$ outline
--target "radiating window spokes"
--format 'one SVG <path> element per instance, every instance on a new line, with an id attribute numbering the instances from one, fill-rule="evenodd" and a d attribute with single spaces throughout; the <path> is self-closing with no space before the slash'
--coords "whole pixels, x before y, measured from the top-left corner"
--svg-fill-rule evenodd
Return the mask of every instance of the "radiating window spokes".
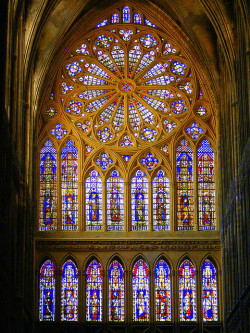
<path id="1" fill-rule="evenodd" d="M 50 260 L 46 260 L 42 265 L 40 269 L 39 282 L 39 320 L 42 321 L 54 321 L 55 319 L 55 296 L 56 298 L 55 291 L 55 268 L 54 263 Z"/>
<path id="2" fill-rule="evenodd" d="M 171 300 L 171 287 L 170 268 L 168 264 L 163 260 L 159 260 L 155 267 L 155 309 L 156 321 L 171 321 L 172 317 Z"/>
<path id="3" fill-rule="evenodd" d="M 214 154 L 213 149 L 210 145 L 208 140 L 204 139 L 200 144 L 198 148 L 197 154 L 198 168 L 198 199 L 199 221 L 199 230 L 215 230 L 215 190 L 214 167 Z"/>
<path id="4" fill-rule="evenodd" d="M 78 226 L 78 150 L 73 144 L 73 140 L 68 140 L 65 147 L 62 148 L 61 155 L 61 179 L 62 201 L 62 230 L 77 230 Z"/>
<path id="5" fill-rule="evenodd" d="M 102 268 L 100 263 L 95 258 L 89 265 L 86 272 L 86 317 L 87 321 L 94 321 L 98 322 L 102 321 L 102 316 L 103 308 L 102 310 L 103 289 L 103 285 Z"/>
<path id="6" fill-rule="evenodd" d="M 179 309 L 180 321 L 197 321 L 196 298 L 196 276 L 195 269 L 192 263 L 188 260 L 184 260 L 184 262 L 180 265 L 179 272 Z"/>
<path id="7" fill-rule="evenodd" d="M 40 150 L 40 205 L 39 228 L 40 231 L 45 231 L 56 230 L 57 226 L 57 153 L 50 140 L 46 140 L 44 147 Z"/>
<path id="8" fill-rule="evenodd" d="M 64 264 L 62 268 L 61 289 L 61 321 L 78 321 L 78 270 L 75 264 L 72 260 L 67 260 Z"/>
<path id="9" fill-rule="evenodd" d="M 125 289 L 124 270 L 122 265 L 119 261 L 115 260 L 110 264 L 109 271 L 109 279 L 108 283 L 109 287 L 109 321 L 118 322 L 124 321 L 125 319 Z"/>
<path id="10" fill-rule="evenodd" d="M 132 226 L 132 230 L 148 230 L 148 182 L 146 173 L 140 170 L 137 170 L 134 177 L 132 178 L 131 183 L 131 204 Z"/>
<path id="11" fill-rule="evenodd" d="M 193 203 L 193 189 L 194 185 L 193 180 L 193 155 L 192 148 L 188 144 L 187 140 L 182 140 L 180 146 L 177 147 L 176 152 L 176 170 L 177 192 L 177 220 L 178 230 L 193 230 L 194 226 L 194 221 L 193 212 L 194 208 Z"/>
<path id="12" fill-rule="evenodd" d="M 202 297 L 203 317 L 203 321 L 206 322 L 213 321 L 217 321 L 218 319 L 218 290 L 217 283 L 217 271 L 214 265 L 210 260 L 206 259 L 203 264 L 202 267 Z"/>
<path id="13" fill-rule="evenodd" d="M 133 302 L 133 321 L 139 321 L 143 322 L 145 321 L 149 321 L 150 311 L 150 305 L 149 300 L 150 302 L 149 283 L 149 268 L 147 264 L 140 258 L 135 264 L 133 268 L 132 275 Z"/>

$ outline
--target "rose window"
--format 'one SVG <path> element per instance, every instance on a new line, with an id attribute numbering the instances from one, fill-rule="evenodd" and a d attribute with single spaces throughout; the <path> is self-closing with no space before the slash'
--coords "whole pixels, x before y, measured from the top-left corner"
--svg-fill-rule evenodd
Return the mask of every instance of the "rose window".
<path id="1" fill-rule="evenodd" d="M 150 144 L 172 135 L 179 127 L 182 121 L 190 116 L 192 100 L 194 93 L 191 71 L 187 61 L 169 39 L 155 27 L 141 25 L 139 30 L 137 24 L 130 24 L 129 29 L 126 24 L 113 24 L 111 28 L 101 26 L 87 35 L 80 45 L 71 50 L 71 54 L 63 64 L 61 100 L 63 111 L 82 135 L 98 142 L 120 147 L 126 147 L 125 138 L 128 138 L 133 146 L 140 146 L 146 144 Z"/>

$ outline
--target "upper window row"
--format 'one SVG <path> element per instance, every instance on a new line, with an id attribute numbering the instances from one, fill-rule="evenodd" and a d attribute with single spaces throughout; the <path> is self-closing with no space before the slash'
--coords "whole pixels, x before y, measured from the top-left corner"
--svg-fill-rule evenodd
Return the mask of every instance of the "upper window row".
<path id="1" fill-rule="evenodd" d="M 149 230 L 149 211 L 152 211 L 152 229 L 156 231 L 170 230 L 170 183 L 163 170 L 159 169 L 153 178 L 149 180 L 147 175 L 141 167 L 137 169 L 127 185 L 117 170 L 113 169 L 104 183 L 99 172 L 92 168 L 84 182 L 85 216 L 86 230 L 102 230 L 105 210 L 107 230 L 114 231 L 124 230 L 126 217 L 124 201 L 125 192 L 129 195 L 131 203 L 129 209 L 131 216 L 131 224 L 129 228 L 136 231 Z M 182 140 L 176 150 L 176 188 L 174 192 L 176 199 L 176 217 L 178 230 L 194 230 L 195 207 L 194 202 L 198 197 L 197 211 L 198 209 L 199 230 L 215 230 L 215 191 L 214 168 L 214 151 L 206 139 L 201 142 L 197 152 L 197 159 L 193 157 L 193 151 L 186 140 Z M 60 158 L 61 168 L 59 173 L 57 169 L 58 161 L 56 150 L 49 139 L 41 150 L 40 157 L 40 207 L 39 230 L 48 231 L 57 229 L 58 197 L 57 191 L 58 183 L 57 179 L 60 178 L 60 197 L 61 207 L 60 211 L 62 230 L 78 230 L 79 223 L 78 188 L 78 151 L 72 140 L 68 140 L 62 149 Z M 106 170 L 113 162 L 106 153 L 102 153 L 100 158 L 96 159 L 96 163 L 102 170 Z M 140 163 L 147 169 L 151 170 L 159 160 L 149 153 Z M 194 163 L 197 160 L 197 197 L 195 193 L 194 180 Z"/>
<path id="2" fill-rule="evenodd" d="M 128 286 L 125 282 L 126 278 L 123 265 L 117 260 L 113 260 L 109 266 L 108 275 L 108 317 L 110 322 L 123 322 L 125 319 L 125 313 L 126 299 L 131 298 L 133 317 L 133 321 L 146 322 L 150 320 L 150 289 L 154 288 L 155 316 L 157 322 L 172 321 L 174 301 L 172 298 L 172 281 L 173 279 L 170 267 L 166 261 L 162 259 L 157 262 L 154 268 L 154 284 L 150 285 L 150 276 L 149 267 L 144 260 L 140 259 L 134 265 L 132 271 L 132 288 L 130 294 Z M 180 264 L 179 269 L 178 281 L 179 287 L 179 317 L 181 322 L 197 321 L 197 282 L 196 269 L 190 260 L 186 259 Z M 85 287 L 86 299 L 86 321 L 102 322 L 103 318 L 104 303 L 103 298 L 104 279 L 102 266 L 98 260 L 94 259 L 89 264 L 86 271 L 86 283 Z M 73 260 L 69 259 L 64 263 L 61 273 L 61 321 L 78 321 L 78 292 L 79 286 L 78 269 Z M 54 264 L 51 260 L 47 260 L 41 265 L 39 284 L 40 291 L 39 306 L 39 319 L 42 321 L 55 321 L 55 301 L 56 295 L 55 268 Z M 206 259 L 203 263 L 201 276 L 203 321 L 218 321 L 218 310 L 217 271 L 214 265 L 210 260 Z M 125 293 L 130 295 L 125 298 Z"/>

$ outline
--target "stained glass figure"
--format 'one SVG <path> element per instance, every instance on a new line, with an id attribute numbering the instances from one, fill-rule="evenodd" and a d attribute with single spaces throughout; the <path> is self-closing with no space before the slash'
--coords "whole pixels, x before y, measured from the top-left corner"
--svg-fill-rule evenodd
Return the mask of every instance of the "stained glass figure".
<path id="1" fill-rule="evenodd" d="M 200 136 L 199 135 L 203 133 L 205 131 L 202 128 L 198 127 L 197 123 L 195 122 L 193 123 L 192 123 L 191 127 L 187 128 L 186 131 L 190 136 L 191 134 L 192 139 L 196 139 Z"/>
<path id="2" fill-rule="evenodd" d="M 214 152 L 208 141 L 209 140 L 204 139 L 200 144 L 197 152 L 198 166 L 198 198 L 199 220 L 199 230 L 214 230 L 215 228 L 216 217 L 215 214 L 215 189 L 214 166 Z"/>
<path id="3" fill-rule="evenodd" d="M 154 168 L 154 166 L 158 164 L 159 162 L 160 161 L 156 158 L 154 158 L 154 156 L 150 153 L 148 153 L 146 157 L 141 160 L 141 164 L 147 165 L 145 166 L 150 170 Z"/>
<path id="4" fill-rule="evenodd" d="M 217 321 L 218 319 L 218 306 L 217 283 L 217 272 L 215 267 L 213 263 L 209 260 L 205 260 L 202 266 L 202 294 L 203 316 L 203 321 L 206 322 L 213 321 Z"/>
<path id="5" fill-rule="evenodd" d="M 123 9 L 123 23 L 130 23 L 131 17 L 130 10 L 128 6 L 125 6 Z"/>
<path id="6" fill-rule="evenodd" d="M 74 145 L 72 140 L 68 140 L 65 147 L 61 150 L 61 178 L 62 200 L 62 230 L 77 230 L 78 226 L 78 150 Z"/>
<path id="7" fill-rule="evenodd" d="M 176 154 L 176 170 L 177 192 L 177 218 L 178 230 L 192 230 L 194 226 L 193 219 L 193 183 L 193 155 L 192 148 L 188 146 L 187 140 L 182 140 L 181 145 L 177 147 Z"/>
<path id="8" fill-rule="evenodd" d="M 56 230 L 57 222 L 56 218 L 57 216 L 57 155 L 56 150 L 53 146 L 51 140 L 47 140 L 40 152 L 40 205 L 39 228 L 40 231 L 45 231 Z"/>
<path id="9" fill-rule="evenodd" d="M 95 259 L 89 265 L 86 272 L 86 302 L 87 312 L 86 317 L 87 321 L 93 321 L 98 322 L 102 321 L 102 285 L 103 281 L 102 274 L 102 268 L 100 263 Z"/>
<path id="10" fill-rule="evenodd" d="M 195 268 L 189 260 L 185 260 L 180 266 L 179 273 L 179 312 L 181 321 L 197 321 L 196 298 L 196 277 Z"/>
<path id="11" fill-rule="evenodd" d="M 89 230 L 101 230 L 102 226 L 102 181 L 99 174 L 96 170 L 91 170 L 90 175 L 86 180 L 85 186 L 86 194 L 86 229 Z"/>
<path id="12" fill-rule="evenodd" d="M 163 170 L 159 170 L 156 176 L 153 180 L 153 226 L 154 230 L 158 231 L 163 230 L 170 230 L 170 195 L 169 180 L 165 175 L 164 171 Z"/>
<path id="13" fill-rule="evenodd" d="M 171 301 L 171 287 L 170 268 L 168 264 L 163 260 L 159 260 L 155 267 L 155 307 L 156 321 L 171 321 L 172 316 Z"/>
<path id="14" fill-rule="evenodd" d="M 55 319 L 55 268 L 54 263 L 50 260 L 46 260 L 42 265 L 40 269 L 39 284 L 39 294 L 40 292 L 39 301 L 39 320 L 42 321 L 54 321 Z"/>
<path id="15" fill-rule="evenodd" d="M 113 161 L 109 156 L 107 153 L 102 153 L 100 158 L 96 159 L 96 163 L 99 164 L 102 169 L 105 170 L 113 163 Z"/>
<path id="16" fill-rule="evenodd" d="M 60 140 L 69 132 L 66 129 L 65 130 L 59 122 L 54 129 L 52 129 L 50 133 L 56 137 L 56 139 Z"/>
<path id="17" fill-rule="evenodd" d="M 137 14 L 134 14 L 134 23 L 139 24 L 141 24 L 142 20 L 141 19 L 141 15 L 139 13 L 135 13 Z"/>
<path id="18" fill-rule="evenodd" d="M 108 178 L 107 183 L 107 226 L 108 230 L 123 230 L 124 228 L 124 183 L 122 179 L 119 175 L 119 171 L 113 170 L 110 177 Z"/>
<path id="19" fill-rule="evenodd" d="M 111 21 L 112 24 L 119 23 L 119 15 L 116 13 L 115 12 L 112 16 Z"/>
<path id="20" fill-rule="evenodd" d="M 67 260 L 64 264 L 62 268 L 61 292 L 61 321 L 78 321 L 78 270 L 75 264 L 72 260 Z"/>
<path id="21" fill-rule="evenodd" d="M 132 207 L 131 205 L 132 213 L 132 230 L 148 230 L 148 182 L 146 173 L 142 172 L 141 170 L 137 170 L 134 177 L 132 178 L 131 187 L 131 195 Z"/>
<path id="22" fill-rule="evenodd" d="M 53 107 L 50 107 L 46 112 L 47 115 L 51 118 L 52 118 L 57 114 L 57 110 Z"/>
<path id="23" fill-rule="evenodd" d="M 141 259 L 135 263 L 133 268 L 132 275 L 133 300 L 133 321 L 138 321 L 142 322 L 145 321 L 149 321 L 149 317 L 150 313 L 149 311 L 150 307 L 149 303 L 150 299 L 149 288 L 149 268 L 147 264 Z"/>
<path id="24" fill-rule="evenodd" d="M 109 321 L 117 322 L 121 322 L 124 321 L 125 317 L 125 294 L 124 271 L 123 266 L 116 260 L 115 260 L 110 264 L 109 271 Z"/>

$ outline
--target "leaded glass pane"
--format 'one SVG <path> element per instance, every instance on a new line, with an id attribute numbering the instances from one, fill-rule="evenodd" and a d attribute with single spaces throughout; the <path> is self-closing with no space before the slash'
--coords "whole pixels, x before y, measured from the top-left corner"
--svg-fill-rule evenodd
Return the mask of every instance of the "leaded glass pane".
<path id="1" fill-rule="evenodd" d="M 86 199 L 86 229 L 89 230 L 101 230 L 102 226 L 102 182 L 99 173 L 95 170 L 90 171 L 90 175 L 86 180 L 85 187 L 86 193 L 85 191 Z"/>
<path id="2" fill-rule="evenodd" d="M 161 230 L 170 230 L 170 201 L 169 184 L 169 180 L 165 175 L 164 171 L 160 169 L 157 173 L 157 175 L 153 180 L 153 226 L 154 230 L 160 231 Z"/>
<path id="3" fill-rule="evenodd" d="M 169 265 L 163 260 L 159 260 L 155 268 L 155 305 L 156 321 L 171 321 L 171 315 L 172 311 L 171 306 L 171 288 L 170 269 Z"/>
<path id="4" fill-rule="evenodd" d="M 54 263 L 50 260 L 46 260 L 42 265 L 40 270 L 39 281 L 39 294 L 40 292 L 39 301 L 39 320 L 42 321 L 54 321 L 55 319 L 55 268 Z"/>
<path id="5" fill-rule="evenodd" d="M 124 270 L 122 265 L 116 260 L 114 260 L 111 264 L 109 268 L 109 320 L 115 322 L 117 322 L 124 321 L 125 315 L 125 295 L 124 291 L 125 287 L 124 278 Z"/>
<path id="6" fill-rule="evenodd" d="M 202 295 L 203 317 L 203 322 L 217 321 L 218 319 L 218 302 L 217 279 L 217 272 L 215 267 L 213 263 L 209 260 L 205 260 L 202 266 Z"/>

